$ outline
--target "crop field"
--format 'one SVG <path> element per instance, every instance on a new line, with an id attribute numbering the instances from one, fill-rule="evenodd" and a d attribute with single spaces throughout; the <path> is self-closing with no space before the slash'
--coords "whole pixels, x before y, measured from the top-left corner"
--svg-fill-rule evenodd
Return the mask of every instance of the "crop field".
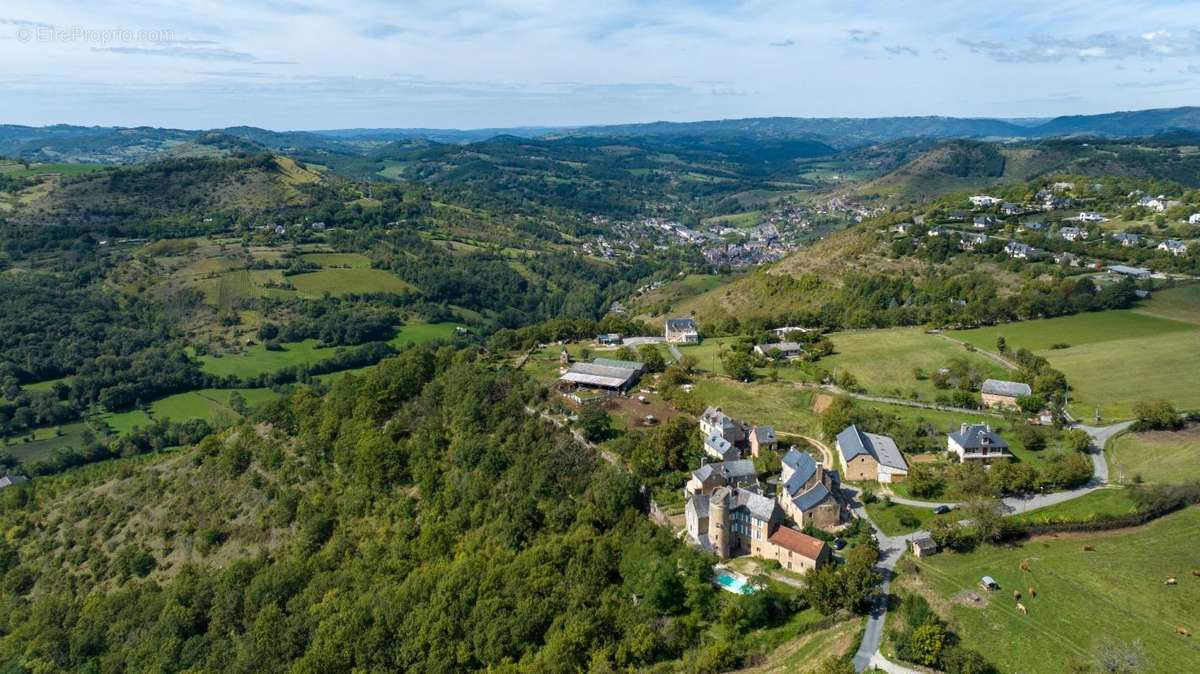
<path id="1" fill-rule="evenodd" d="M 1109 311 L 1012 324 L 953 333 L 958 337 L 985 349 L 994 350 L 997 336 L 1004 335 L 1010 348 L 1027 347 L 1041 354 L 1066 375 L 1072 386 L 1070 410 L 1079 419 L 1093 419 L 1098 411 L 1102 420 L 1126 419 L 1132 417 L 1132 406 L 1139 400 L 1166 399 L 1182 409 L 1200 409 L 1200 386 L 1193 385 L 1200 377 L 1200 361 L 1194 355 L 1200 352 L 1200 329 L 1194 324 L 1150 314 L 1145 311 L 1160 311 L 1182 317 L 1193 310 L 1192 303 L 1198 296 L 1190 289 L 1181 289 L 1158 304 L 1153 301 L 1137 311 Z M 1067 347 L 1053 349 L 1054 344 Z"/>
<path id="2" fill-rule="evenodd" d="M 918 380 L 914 374 L 914 368 L 921 368 L 927 376 L 956 359 L 962 359 L 977 367 L 989 377 L 1003 378 L 1006 370 L 998 364 L 978 353 L 969 352 L 961 346 L 939 336 L 926 334 L 918 328 L 899 328 L 895 329 L 854 331 L 829 335 L 835 347 L 835 353 L 820 360 L 819 365 L 832 372 L 849 371 L 867 392 L 905 397 L 915 390 L 922 400 L 933 400 L 939 392 L 930 379 Z"/>
<path id="3" fill-rule="evenodd" d="M 399 293 L 416 291 L 414 287 L 391 273 L 381 270 L 358 268 L 350 269 L 325 269 L 315 272 L 294 275 L 286 278 L 301 294 L 318 298 L 327 292 L 333 295 L 379 293 Z"/>
<path id="4" fill-rule="evenodd" d="M 1110 442 L 1107 453 L 1114 478 L 1130 480 L 1139 477 L 1148 483 L 1179 483 L 1200 478 L 1200 426 L 1194 425 L 1181 431 L 1160 431 L 1127 433 L 1116 438 Z"/>
<path id="5" fill-rule="evenodd" d="M 1065 671 L 1069 658 L 1089 659 L 1096 644 L 1105 636 L 1124 642 L 1140 641 L 1149 663 L 1144 672 L 1192 672 L 1200 658 L 1200 644 L 1196 639 L 1178 636 L 1176 628 L 1200 631 L 1200 578 L 1190 573 L 1200 563 L 1195 542 L 1200 534 L 1200 508 L 1192 507 L 1141 527 L 1115 532 L 1033 539 L 1025 543 L 1001 548 L 988 546 L 967 554 L 944 553 L 919 561 L 920 573 L 904 576 L 902 582 L 927 596 L 943 617 L 948 617 L 965 646 L 981 652 L 1003 673 L 1056 674 Z M 978 579 L 986 573 L 996 579 L 1002 590 L 988 594 L 978 588 Z M 986 605 L 979 607 L 955 599 L 963 592 L 986 594 Z M 1028 615 L 1021 615 L 1010 593 L 1021 590 Z M 1179 585 L 1166 585 L 1167 577 L 1177 577 Z M 1037 598 L 1028 596 L 1028 587 L 1037 588 Z M 1027 562 L 1030 572 L 1020 571 L 1021 562 Z"/>

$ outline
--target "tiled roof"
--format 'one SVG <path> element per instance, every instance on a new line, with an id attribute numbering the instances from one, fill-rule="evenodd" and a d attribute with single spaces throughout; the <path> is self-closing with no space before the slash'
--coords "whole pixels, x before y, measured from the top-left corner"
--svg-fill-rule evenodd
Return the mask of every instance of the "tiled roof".
<path id="1" fill-rule="evenodd" d="M 819 559 L 826 544 L 821 540 L 786 526 L 780 526 L 768 537 L 768 541 L 780 547 L 813 560 Z"/>

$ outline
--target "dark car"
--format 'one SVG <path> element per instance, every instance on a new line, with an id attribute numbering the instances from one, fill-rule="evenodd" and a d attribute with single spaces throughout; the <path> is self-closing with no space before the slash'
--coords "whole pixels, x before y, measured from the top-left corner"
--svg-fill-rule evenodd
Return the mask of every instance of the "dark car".
<path id="1" fill-rule="evenodd" d="M 839 537 L 833 541 L 832 545 L 835 550 L 840 550 L 844 548 L 846 544 L 844 539 Z"/>
<path id="2" fill-rule="evenodd" d="M 952 507 L 947 505 L 939 505 L 933 510 L 934 514 L 940 515 L 948 513 L 952 510 Z"/>

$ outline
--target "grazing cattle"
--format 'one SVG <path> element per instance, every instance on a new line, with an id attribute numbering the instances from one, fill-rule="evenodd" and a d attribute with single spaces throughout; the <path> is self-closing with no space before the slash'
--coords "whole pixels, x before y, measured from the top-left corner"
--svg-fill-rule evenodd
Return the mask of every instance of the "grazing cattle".
<path id="1" fill-rule="evenodd" d="M 1021 603 L 1019 601 L 1016 605 L 1017 609 L 1023 614 L 1021 615 L 1027 615 L 1027 610 L 1025 606 Z"/>
<path id="2" fill-rule="evenodd" d="M 1198 570 L 1194 570 L 1191 572 L 1193 576 L 1200 577 L 1200 569 L 1196 569 Z"/>
<path id="3" fill-rule="evenodd" d="M 1188 637 L 1192 636 L 1192 632 L 1188 629 L 1183 627 L 1177 627 L 1176 632 L 1177 635 Z"/>
<path id="4" fill-rule="evenodd" d="M 1030 586 L 1028 590 L 1028 594 L 1033 598 L 1037 598 L 1037 589 L 1032 586 Z"/>
<path id="5" fill-rule="evenodd" d="M 1019 567 L 1022 572 L 1031 572 L 1031 569 L 1027 561 L 1022 560 Z"/>
<path id="6" fill-rule="evenodd" d="M 1177 579 L 1174 577 L 1168 577 L 1164 582 L 1164 584 L 1169 585 L 1177 585 Z"/>
<path id="7" fill-rule="evenodd" d="M 1012 594 L 1013 594 L 1014 601 L 1015 600 L 1019 601 L 1021 598 L 1021 594 L 1018 590 L 1013 590 Z"/>
<path id="8" fill-rule="evenodd" d="M 1095 550 L 1094 546 L 1090 545 L 1084 545 L 1082 549 L 1086 552 L 1095 552 Z"/>

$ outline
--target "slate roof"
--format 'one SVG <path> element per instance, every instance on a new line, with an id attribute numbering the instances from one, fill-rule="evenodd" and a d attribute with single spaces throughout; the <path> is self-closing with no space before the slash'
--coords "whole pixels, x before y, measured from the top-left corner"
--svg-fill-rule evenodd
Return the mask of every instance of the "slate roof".
<path id="1" fill-rule="evenodd" d="M 822 552 L 826 545 L 823 541 L 786 526 L 780 526 L 768 537 L 768 541 L 780 547 L 796 553 L 813 560 L 819 559 Z"/>
<path id="2" fill-rule="evenodd" d="M 824 484 L 818 484 L 811 489 L 790 500 L 797 508 L 801 512 L 807 511 L 819 504 L 832 494 Z"/>
<path id="3" fill-rule="evenodd" d="M 1026 396 L 1032 395 L 1031 387 L 1027 384 L 1019 382 L 991 379 L 987 379 L 982 383 L 981 392 L 985 394 L 1011 397 Z"/>
<path id="4" fill-rule="evenodd" d="M 694 512 L 697 518 L 707 518 L 709 514 L 710 501 L 708 496 L 700 495 L 693 495 L 688 501 L 685 508 Z"/>
<path id="5" fill-rule="evenodd" d="M 690 318 L 678 318 L 676 319 L 668 319 L 666 322 L 666 328 L 673 332 L 696 331 L 696 325 L 694 320 Z"/>
<path id="6" fill-rule="evenodd" d="M 837 435 L 837 444 L 842 455 L 843 463 L 847 463 L 852 459 L 861 454 L 867 454 L 873 457 L 879 464 L 892 468 L 903 470 L 907 470 L 907 465 L 901 453 L 893 440 L 888 436 L 866 433 L 858 429 L 856 425 L 851 425 Z"/>
<path id="7" fill-rule="evenodd" d="M 1009 445 L 1003 438 L 991 431 L 989 426 L 982 424 L 966 426 L 958 432 L 951 433 L 950 437 L 966 451 L 983 449 L 985 445 L 989 448 L 1008 449 Z"/>
<path id="8" fill-rule="evenodd" d="M 692 476 L 702 482 L 706 481 L 715 474 L 720 475 L 728 482 L 737 479 L 756 476 L 757 472 L 753 461 L 748 459 L 736 460 L 710 463 L 693 472 Z"/>
<path id="9" fill-rule="evenodd" d="M 745 507 L 753 517 L 761 520 L 768 521 L 772 518 L 777 508 L 775 500 L 745 489 L 736 489 L 734 493 L 735 504 L 730 504 L 730 509 Z"/>
<path id="10" fill-rule="evenodd" d="M 773 427 L 769 426 L 757 426 L 752 429 L 752 433 L 759 445 L 776 443 L 777 439 Z"/>
<path id="11" fill-rule="evenodd" d="M 705 445 L 723 456 L 732 448 L 731 443 L 718 433 L 714 432 L 705 439 Z"/>
<path id="12" fill-rule="evenodd" d="M 784 457 L 782 462 L 794 471 L 784 485 L 786 492 L 789 496 L 793 496 L 815 474 L 817 467 L 817 462 L 809 455 L 791 448 Z"/>

